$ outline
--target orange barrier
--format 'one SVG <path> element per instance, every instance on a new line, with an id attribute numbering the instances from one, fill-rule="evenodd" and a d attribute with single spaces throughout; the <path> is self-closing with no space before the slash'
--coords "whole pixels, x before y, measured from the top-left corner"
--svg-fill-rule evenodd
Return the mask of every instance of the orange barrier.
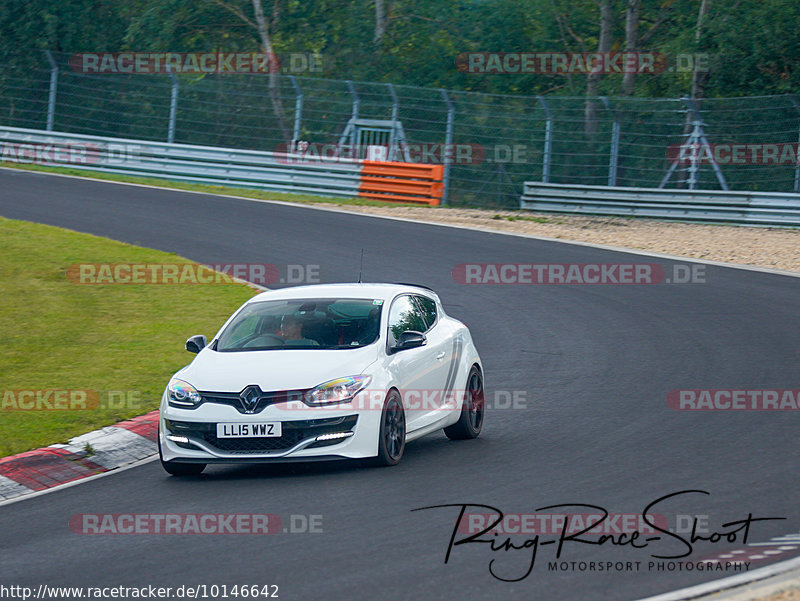
<path id="1" fill-rule="evenodd" d="M 424 204 L 436 206 L 441 204 L 443 193 L 443 183 L 444 169 L 443 165 L 437 165 L 393 162 L 362 161 L 361 182 L 359 188 L 359 196 L 377 200 Z"/>

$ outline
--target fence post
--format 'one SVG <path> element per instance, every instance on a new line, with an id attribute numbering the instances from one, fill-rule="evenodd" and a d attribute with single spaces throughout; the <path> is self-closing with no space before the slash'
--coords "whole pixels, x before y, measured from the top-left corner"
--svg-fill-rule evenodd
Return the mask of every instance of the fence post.
<path id="1" fill-rule="evenodd" d="M 395 160 L 396 130 L 397 132 L 398 104 L 398 99 L 394 87 L 391 83 L 386 83 L 392 97 L 392 115 L 391 119 L 392 123 L 392 128 L 390 134 L 388 160 L 391 161 Z"/>
<path id="2" fill-rule="evenodd" d="M 54 126 L 54 117 L 58 76 L 58 67 L 49 50 L 45 50 L 46 56 L 50 66 L 50 79 L 46 131 L 52 131 Z"/>
<path id="3" fill-rule="evenodd" d="M 295 116 L 294 120 L 292 145 L 291 152 L 295 152 L 297 144 L 299 140 L 302 115 L 303 105 L 303 93 L 294 75 L 289 75 L 289 78 L 294 88 L 296 95 Z"/>
<path id="4" fill-rule="evenodd" d="M 794 184 L 794 192 L 796 193 L 800 192 L 800 129 L 798 135 L 798 144 L 797 149 L 798 155 L 797 162 L 795 167 Z M 795 95 L 791 95 L 790 100 L 794 106 L 796 110 L 800 113 L 800 103 L 797 99 Z"/>
<path id="5" fill-rule="evenodd" d="M 360 100 L 351 80 L 347 80 L 346 83 L 351 95 L 353 98 L 352 110 L 351 119 L 358 119 L 360 103 Z"/>
<path id="6" fill-rule="evenodd" d="M 168 64 L 167 64 L 166 68 L 172 83 L 168 131 L 168 143 L 174 143 L 178 96 L 178 80 Z"/>
<path id="7" fill-rule="evenodd" d="M 447 106 L 447 119 L 446 130 L 445 149 L 443 153 L 444 164 L 443 187 L 443 194 L 441 202 L 441 206 L 446 206 L 448 198 L 450 177 L 450 167 L 452 160 L 452 154 L 453 150 L 452 146 L 453 140 L 454 118 L 454 107 L 447 93 L 444 89 L 439 89 Z"/>
<path id="8" fill-rule="evenodd" d="M 351 158 L 356 158 L 359 150 L 355 147 L 358 143 L 358 129 L 355 124 L 359 114 L 360 100 L 351 80 L 346 80 L 346 84 L 353 99 L 352 107 L 351 118 L 346 126 L 339 139 L 339 153 L 344 152 L 348 136 L 351 136 L 352 142 L 349 152 Z"/>
<path id="9" fill-rule="evenodd" d="M 551 165 L 552 143 L 553 115 L 542 96 L 536 96 L 539 102 L 546 114 L 545 138 L 543 156 L 543 168 L 542 183 L 548 183 L 550 179 Z"/>
<path id="10" fill-rule="evenodd" d="M 610 154 L 608 182 L 608 186 L 616 186 L 617 178 L 619 151 L 620 126 L 617 112 L 611 106 L 609 100 L 604 96 L 600 97 L 607 111 L 611 113 L 613 117 L 612 130 L 612 136 Z"/>

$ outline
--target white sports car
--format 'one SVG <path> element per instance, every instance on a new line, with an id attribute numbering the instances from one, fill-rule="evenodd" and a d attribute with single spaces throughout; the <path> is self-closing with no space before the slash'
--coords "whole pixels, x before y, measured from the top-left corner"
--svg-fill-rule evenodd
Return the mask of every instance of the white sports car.
<path id="1" fill-rule="evenodd" d="M 197 475 L 210 463 L 233 463 L 354 458 L 372 458 L 379 465 L 395 465 L 402 459 L 405 443 L 442 428 L 450 439 L 466 439 L 478 437 L 484 421 L 483 367 L 469 331 L 463 323 L 446 315 L 438 297 L 430 288 L 401 284 L 333 284 L 304 286 L 265 292 L 250 299 L 230 317 L 210 343 L 201 334 L 187 339 L 186 349 L 198 356 L 172 377 L 161 399 L 158 443 L 163 468 L 172 475 Z"/>

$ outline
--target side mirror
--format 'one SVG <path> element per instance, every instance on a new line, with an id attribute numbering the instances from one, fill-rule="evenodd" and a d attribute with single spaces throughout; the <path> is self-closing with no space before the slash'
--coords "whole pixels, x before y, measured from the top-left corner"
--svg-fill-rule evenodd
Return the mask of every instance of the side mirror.
<path id="1" fill-rule="evenodd" d="M 424 334 L 420 332 L 412 330 L 408 330 L 401 333 L 392 349 L 393 352 L 415 348 L 423 346 L 428 343 Z"/>
<path id="2" fill-rule="evenodd" d="M 207 343 L 207 339 L 205 335 L 196 335 L 191 337 L 186 341 L 185 346 L 186 350 L 192 353 L 197 354 L 205 347 Z"/>

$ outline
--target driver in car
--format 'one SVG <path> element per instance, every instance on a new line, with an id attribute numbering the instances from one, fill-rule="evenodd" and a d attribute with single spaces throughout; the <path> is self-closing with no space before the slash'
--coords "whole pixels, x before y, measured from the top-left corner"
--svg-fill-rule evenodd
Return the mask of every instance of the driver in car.
<path id="1" fill-rule="evenodd" d="M 293 315 L 289 314 L 282 317 L 280 325 L 280 334 L 284 341 L 284 346 L 319 346 L 319 342 L 302 336 L 302 324 L 300 320 Z"/>

